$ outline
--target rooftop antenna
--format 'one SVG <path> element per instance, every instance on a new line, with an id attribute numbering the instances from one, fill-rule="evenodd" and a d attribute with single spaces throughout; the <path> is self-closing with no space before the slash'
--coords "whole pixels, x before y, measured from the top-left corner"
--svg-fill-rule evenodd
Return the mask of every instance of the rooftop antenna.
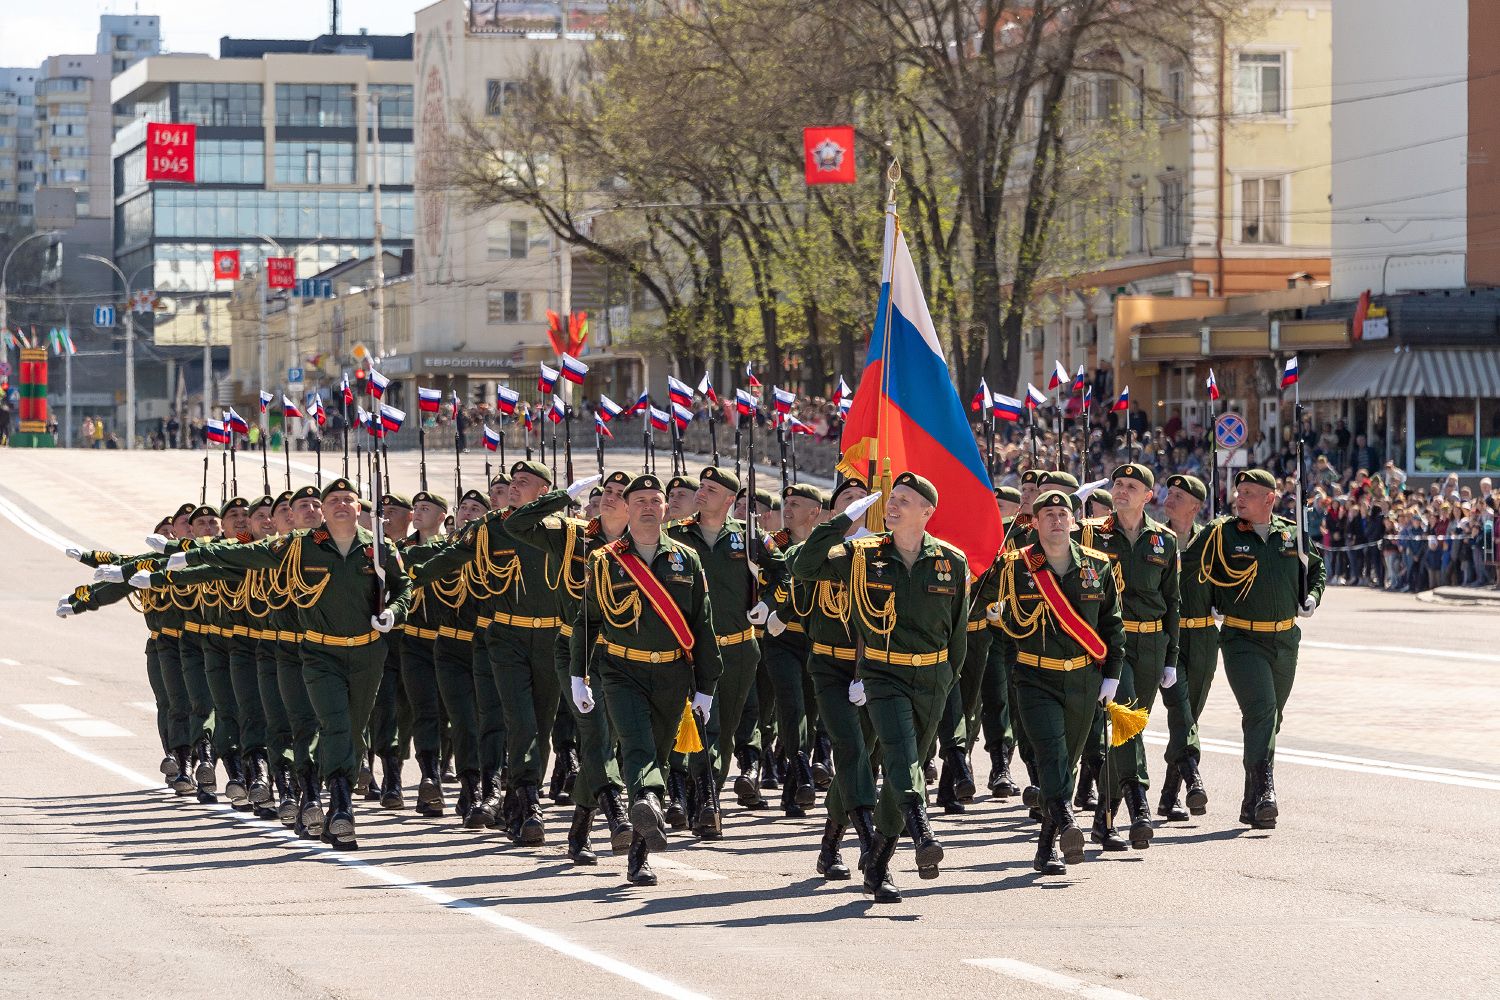
<path id="1" fill-rule="evenodd" d="M 338 36 L 340 32 L 340 0 L 330 0 L 331 35 Z"/>

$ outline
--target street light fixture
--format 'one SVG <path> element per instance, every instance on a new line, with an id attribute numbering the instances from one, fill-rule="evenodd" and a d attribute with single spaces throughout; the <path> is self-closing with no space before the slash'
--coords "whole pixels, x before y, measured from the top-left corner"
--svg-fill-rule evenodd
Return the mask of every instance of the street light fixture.
<path id="1" fill-rule="evenodd" d="M 61 235 L 57 230 L 46 230 L 29 234 L 14 244 L 0 266 L 0 329 L 8 329 L 8 304 L 6 276 L 10 262 L 20 248 L 29 241 L 45 237 L 51 237 Z M 6 360 L 3 356 L 0 360 Z"/>
<path id="2" fill-rule="evenodd" d="M 105 257 L 94 254 L 82 254 L 79 258 L 103 264 L 111 269 L 120 279 L 124 288 L 126 331 L 125 348 L 126 432 L 124 444 L 125 449 L 133 448 L 136 425 L 136 402 L 134 360 L 134 323 L 129 301 L 131 293 L 131 284 L 151 263 L 139 268 L 128 280 L 117 264 Z"/>

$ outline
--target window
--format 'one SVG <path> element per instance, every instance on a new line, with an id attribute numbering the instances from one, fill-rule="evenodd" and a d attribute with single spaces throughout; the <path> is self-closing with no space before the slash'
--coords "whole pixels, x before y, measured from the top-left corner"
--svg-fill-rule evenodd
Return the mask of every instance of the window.
<path id="1" fill-rule="evenodd" d="M 1090 86 L 1088 80 L 1077 80 L 1072 83 L 1070 91 L 1071 113 L 1075 124 L 1085 123 L 1089 120 L 1090 110 Z"/>
<path id="2" fill-rule="evenodd" d="M 413 127 L 414 111 L 414 89 L 412 85 L 398 84 L 370 84 L 367 91 L 377 98 L 378 120 L 380 129 L 409 129 Z"/>
<path id="3" fill-rule="evenodd" d="M 276 124 L 280 126 L 307 127 L 332 127 L 351 128 L 355 126 L 353 85 L 289 84 L 277 84 L 275 93 L 276 113 Z"/>
<path id="4" fill-rule="evenodd" d="M 354 144 L 349 142 L 314 142 L 292 140 L 275 142 L 275 154 L 274 179 L 277 184 L 353 184 L 355 179 Z"/>
<path id="5" fill-rule="evenodd" d="M 262 107 L 263 93 L 261 85 L 241 83 L 179 83 L 177 87 L 177 120 L 186 123 L 224 127 L 234 126 L 260 127 L 262 123 Z M 163 120 L 148 114 L 150 120 Z M 138 104 L 137 113 L 142 110 Z"/>
<path id="6" fill-rule="evenodd" d="M 1094 82 L 1094 108 L 1093 117 L 1098 121 L 1110 122 L 1116 119 L 1120 112 L 1121 94 L 1120 81 L 1117 77 L 1103 77 Z"/>
<path id="7" fill-rule="evenodd" d="M 527 258 L 529 243 L 529 229 L 528 222 L 524 220 L 495 220 L 489 224 L 487 238 L 487 259 L 492 260 L 513 260 Z"/>
<path id="8" fill-rule="evenodd" d="M 508 104 L 522 96 L 524 85 L 517 81 L 508 81 L 491 79 L 486 82 L 486 103 L 485 114 L 489 117 L 499 117 L 503 115 Z"/>
<path id="9" fill-rule="evenodd" d="M 533 321 L 531 292 L 515 291 L 490 291 L 487 295 L 487 325 L 498 325 Z"/>
<path id="10" fill-rule="evenodd" d="M 1241 184 L 1242 208 L 1241 242 L 1256 244 L 1283 244 L 1283 181 L 1279 178 L 1255 178 L 1243 180 Z"/>
<path id="11" fill-rule="evenodd" d="M 412 143 L 383 141 L 379 148 L 379 169 L 378 182 L 384 186 L 408 186 L 413 184 L 415 176 L 415 161 Z"/>
<path id="12" fill-rule="evenodd" d="M 1139 253 L 1146 251 L 1146 198 L 1144 192 L 1137 192 L 1132 196 L 1131 211 L 1130 252 Z"/>
<path id="13" fill-rule="evenodd" d="M 1162 209 L 1161 245 L 1166 246 L 1183 245 L 1186 241 L 1186 231 L 1184 213 L 1184 186 L 1181 178 L 1174 177 L 1160 180 L 1160 194 Z"/>
<path id="14" fill-rule="evenodd" d="M 1165 113 L 1168 121 L 1181 121 L 1186 115 L 1187 93 L 1186 74 L 1184 68 L 1175 65 L 1165 71 L 1163 83 L 1163 98 L 1166 103 Z"/>
<path id="15" fill-rule="evenodd" d="M 1238 56 L 1234 98 L 1234 112 L 1240 115 L 1257 115 L 1280 116 L 1284 114 L 1283 88 L 1284 84 L 1283 55 L 1279 53 L 1242 53 Z"/>

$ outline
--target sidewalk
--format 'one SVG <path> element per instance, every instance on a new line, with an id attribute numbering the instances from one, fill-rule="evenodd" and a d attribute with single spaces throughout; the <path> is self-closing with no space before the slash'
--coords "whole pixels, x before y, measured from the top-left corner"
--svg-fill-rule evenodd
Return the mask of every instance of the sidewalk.
<path id="1" fill-rule="evenodd" d="M 1461 606 L 1471 606 L 1500 608 L 1500 589 L 1492 588 L 1440 587 L 1433 590 L 1419 593 L 1416 599 L 1428 603 Z"/>

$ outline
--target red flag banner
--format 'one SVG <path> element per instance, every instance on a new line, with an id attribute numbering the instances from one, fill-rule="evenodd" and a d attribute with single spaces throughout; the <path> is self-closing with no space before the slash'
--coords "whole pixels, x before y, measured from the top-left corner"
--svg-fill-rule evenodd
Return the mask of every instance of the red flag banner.
<path id="1" fill-rule="evenodd" d="M 855 132 L 853 126 L 836 126 L 832 127 L 810 127 L 804 129 L 805 182 L 809 185 L 822 184 L 847 184 L 856 182 L 854 151 Z"/>
<path id="2" fill-rule="evenodd" d="M 239 250 L 214 250 L 213 257 L 214 276 L 216 280 L 237 280 L 241 277 L 240 256 Z"/>
<path id="3" fill-rule="evenodd" d="M 191 124 L 148 123 L 146 141 L 146 178 L 148 182 L 158 181 L 195 182 L 195 156 L 196 126 Z"/>
<path id="4" fill-rule="evenodd" d="M 268 257 L 266 261 L 267 273 L 267 287 L 271 289 L 292 289 L 295 285 L 295 257 Z"/>

